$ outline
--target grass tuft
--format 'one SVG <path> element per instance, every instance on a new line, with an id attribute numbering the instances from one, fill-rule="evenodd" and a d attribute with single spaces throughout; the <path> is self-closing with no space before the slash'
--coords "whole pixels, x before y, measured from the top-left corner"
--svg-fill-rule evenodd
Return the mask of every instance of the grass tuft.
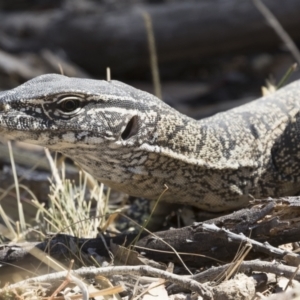
<path id="1" fill-rule="evenodd" d="M 6 191 L 0 196 L 0 216 L 5 226 L 1 227 L 0 239 L 4 241 L 8 239 L 15 242 L 22 240 L 26 240 L 26 234 L 33 230 L 43 236 L 50 233 L 54 234 L 59 233 L 63 233 L 73 235 L 77 237 L 91 238 L 96 236 L 98 232 L 98 228 L 102 228 L 107 221 L 109 190 L 105 193 L 103 184 L 99 184 L 92 176 L 83 171 L 78 171 L 78 180 L 71 180 L 66 178 L 66 170 L 64 162 L 60 162 L 60 168 L 57 167 L 56 160 L 52 157 L 47 149 L 45 150 L 51 169 L 52 176 L 49 180 L 50 184 L 49 200 L 47 205 L 38 201 L 33 192 L 18 182 L 16 167 L 14 161 L 12 149 L 9 142 L 9 149 L 14 177 L 15 183 Z M 9 192 L 11 193 L 15 188 L 19 220 L 16 221 L 9 217 L 1 205 L 1 199 L 5 197 Z M 20 189 L 26 190 L 31 199 L 31 203 L 37 211 L 35 218 L 35 222 L 36 226 L 26 223 L 20 193 Z"/>

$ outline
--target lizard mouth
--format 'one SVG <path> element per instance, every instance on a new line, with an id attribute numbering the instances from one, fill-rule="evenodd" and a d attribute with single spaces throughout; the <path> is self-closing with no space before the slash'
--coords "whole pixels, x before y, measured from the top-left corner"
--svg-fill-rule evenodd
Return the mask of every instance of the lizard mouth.
<path id="1" fill-rule="evenodd" d="M 2 118 L 0 114 L 0 127 L 13 131 L 27 131 L 37 129 L 41 129 L 37 122 L 35 122 L 35 119 L 31 117 L 19 115 L 2 116 Z"/>

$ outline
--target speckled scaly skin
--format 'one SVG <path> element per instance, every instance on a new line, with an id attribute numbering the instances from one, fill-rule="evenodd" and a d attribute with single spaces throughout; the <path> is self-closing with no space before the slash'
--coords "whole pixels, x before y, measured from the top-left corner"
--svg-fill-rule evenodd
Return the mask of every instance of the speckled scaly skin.
<path id="1" fill-rule="evenodd" d="M 268 97 L 262 98 L 245 105 L 197 122 L 173 109 L 155 97 L 118 81 L 101 81 L 85 79 L 70 78 L 60 75 L 50 74 L 37 77 L 14 89 L 0 93 L 0 135 L 9 138 L 43 146 L 62 153 L 72 158 L 86 170 L 108 186 L 135 196 L 141 196 L 151 199 L 158 198 L 167 184 L 168 189 L 161 200 L 192 205 L 207 211 L 224 211 L 245 206 L 251 198 L 273 197 L 293 195 L 300 192 L 300 124 L 299 120 L 300 82 L 296 82 Z"/>

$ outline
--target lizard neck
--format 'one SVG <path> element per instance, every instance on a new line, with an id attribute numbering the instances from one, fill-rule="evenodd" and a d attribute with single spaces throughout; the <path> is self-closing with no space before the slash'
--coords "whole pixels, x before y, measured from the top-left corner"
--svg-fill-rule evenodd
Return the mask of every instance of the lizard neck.
<path id="1" fill-rule="evenodd" d="M 286 126 L 282 129 L 282 132 L 278 138 L 274 140 L 271 150 L 272 164 L 279 178 L 284 182 L 290 181 L 295 183 L 300 181 L 300 138 L 299 130 L 300 126 L 300 115 L 299 108 L 295 109 L 293 114 L 290 112 L 290 118 L 289 122 L 286 122 Z"/>

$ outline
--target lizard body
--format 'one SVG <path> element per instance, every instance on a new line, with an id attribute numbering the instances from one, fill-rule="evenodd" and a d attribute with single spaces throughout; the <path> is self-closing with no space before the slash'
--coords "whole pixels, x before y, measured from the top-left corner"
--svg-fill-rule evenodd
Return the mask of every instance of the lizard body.
<path id="1" fill-rule="evenodd" d="M 164 183 L 170 188 L 161 199 L 170 202 L 188 204 L 209 211 L 223 211 L 245 206 L 253 198 L 295 195 L 300 191 L 300 149 L 299 114 L 300 82 L 293 83 L 272 95 L 202 120 L 197 121 L 180 113 L 153 96 L 118 81 L 102 81 L 86 79 L 70 78 L 60 75 L 50 74 L 37 77 L 14 89 L 0 93 L 0 136 L 40 145 L 62 153 L 73 159 L 84 169 L 109 186 L 135 196 L 141 196 L 151 199 L 157 199 L 164 190 Z"/>

